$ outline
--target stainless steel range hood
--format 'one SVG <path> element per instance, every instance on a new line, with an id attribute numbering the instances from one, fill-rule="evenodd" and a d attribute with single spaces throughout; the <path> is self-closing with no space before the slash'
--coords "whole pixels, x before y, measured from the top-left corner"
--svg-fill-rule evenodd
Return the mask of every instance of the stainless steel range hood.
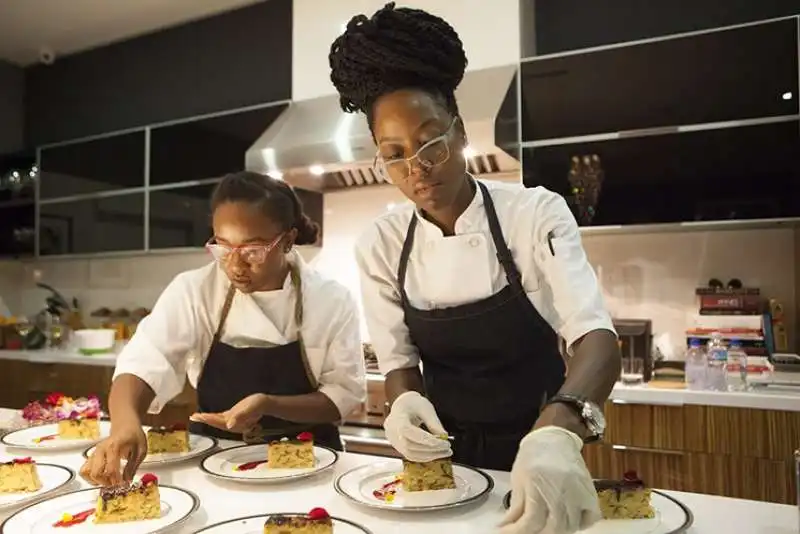
<path id="1" fill-rule="evenodd" d="M 332 95 L 292 103 L 265 132 L 246 153 L 246 166 L 248 170 L 279 175 L 294 186 L 315 190 L 325 190 L 384 183 L 371 169 L 376 148 L 365 120 L 363 116 L 345 113 L 340 109 L 338 96 Z M 468 158 L 471 173 L 499 179 L 511 177 L 517 180 L 520 167 L 518 158 L 511 156 L 518 151 L 517 130 L 516 65 L 467 72 L 456 94 L 469 139 Z"/>

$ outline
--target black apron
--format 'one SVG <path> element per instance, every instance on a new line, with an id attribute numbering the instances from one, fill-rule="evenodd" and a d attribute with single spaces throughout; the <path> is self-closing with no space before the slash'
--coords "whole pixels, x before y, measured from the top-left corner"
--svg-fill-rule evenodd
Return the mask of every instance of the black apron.
<path id="1" fill-rule="evenodd" d="M 297 293 L 295 316 L 298 332 L 298 341 L 269 348 L 257 347 L 238 348 L 221 342 L 221 335 L 236 291 L 232 286 L 227 294 L 219 323 L 197 385 L 198 405 L 200 413 L 217 413 L 226 411 L 248 396 L 257 393 L 276 395 L 301 395 L 317 391 L 317 384 L 310 369 L 303 345 L 300 329 L 302 321 L 302 286 L 296 268 L 291 266 L 291 281 Z M 330 424 L 315 425 L 295 423 L 272 417 L 263 417 L 255 428 L 243 435 L 220 430 L 202 423 L 191 422 L 190 432 L 226 439 L 242 440 L 248 443 L 262 443 L 285 437 L 293 438 L 301 432 L 308 431 L 314 433 L 314 443 L 342 451 L 342 445 L 337 426 Z"/>
<path id="2" fill-rule="evenodd" d="M 532 428 L 546 400 L 557 392 L 564 382 L 566 367 L 558 348 L 558 336 L 528 299 L 519 272 L 503 236 L 492 199 L 485 185 L 476 180 L 481 193 L 497 257 L 505 272 L 509 284 L 492 296 L 475 302 L 441 309 L 421 310 L 411 306 L 405 290 L 406 273 L 417 222 L 416 213 L 411 219 L 400 258 L 398 280 L 406 325 L 421 357 L 426 395 L 433 404 L 446 430 L 453 438 L 453 461 L 477 467 L 509 471 L 512 466 L 520 441 Z"/>

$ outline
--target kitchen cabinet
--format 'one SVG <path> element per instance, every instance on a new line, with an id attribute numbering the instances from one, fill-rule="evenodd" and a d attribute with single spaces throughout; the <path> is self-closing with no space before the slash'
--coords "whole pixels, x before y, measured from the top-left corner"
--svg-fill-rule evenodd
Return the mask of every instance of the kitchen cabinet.
<path id="1" fill-rule="evenodd" d="M 790 504 L 797 502 L 792 452 L 800 446 L 800 412 L 694 405 L 673 406 L 650 404 L 616 403 L 612 401 L 606 404 L 607 433 L 602 442 L 585 446 L 583 454 L 592 475 L 598 478 L 618 478 L 627 470 L 634 469 L 652 487 Z"/>
<path id="2" fill-rule="evenodd" d="M 523 158 L 523 182 L 528 187 L 543 186 L 564 196 L 581 225 L 598 226 L 800 217 L 800 196 L 788 194 L 800 181 L 800 169 L 797 165 L 797 151 L 800 146 L 800 122 L 794 121 L 644 137 L 624 137 L 607 140 L 525 148 Z M 605 175 L 600 185 L 593 218 L 588 222 L 581 217 L 581 207 L 569 179 L 572 157 L 594 154 L 599 156 Z"/>
<path id="3" fill-rule="evenodd" d="M 210 207 L 210 196 L 218 183 L 214 182 L 205 184 L 159 190 L 153 190 L 148 193 L 150 205 L 149 214 L 149 248 L 158 249 L 182 247 L 202 247 L 213 234 L 211 226 Z"/>
<path id="4" fill-rule="evenodd" d="M 645 43 L 529 61 L 522 64 L 522 141 L 530 141 L 693 124 L 701 124 L 798 114 L 798 29 L 797 18 Z"/>
<path id="5" fill-rule="evenodd" d="M 98 396 L 104 409 L 108 410 L 108 396 L 114 369 L 110 366 L 55 363 L 34 363 L 22 360 L 0 359 L 0 406 L 9 408 L 22 409 L 29 401 L 42 399 L 52 392 L 61 392 L 68 396 L 79 397 L 94 394 Z M 196 411 L 196 397 L 193 388 L 187 383 L 183 393 L 171 401 L 160 414 L 148 415 L 144 422 L 151 425 L 168 424 L 187 420 L 190 415 Z"/>
<path id="6" fill-rule="evenodd" d="M 690 32 L 796 15 L 800 12 L 800 0 L 771 0 L 760 2 L 727 2 L 722 4 L 717 0 L 699 0 L 685 1 L 663 0 L 652 2 L 645 2 L 641 0 L 615 0 L 611 2 L 588 2 L 584 0 L 561 0 L 554 2 L 531 0 L 522 0 L 522 9 L 533 11 L 535 15 L 528 23 L 523 22 L 521 29 L 523 43 L 532 43 L 523 50 L 524 56 L 551 54 L 567 51 Z"/>
<path id="7" fill-rule="evenodd" d="M 145 185 L 145 131 L 139 131 L 107 136 L 42 148 L 40 155 L 40 198 L 48 199 L 142 187 Z"/>
<path id="8" fill-rule="evenodd" d="M 145 215 L 144 208 L 145 199 L 143 191 L 119 195 L 40 203 L 39 219 L 39 248 L 41 256 L 144 250 Z"/>
<path id="9" fill-rule="evenodd" d="M 220 177 L 228 173 L 245 170 L 245 153 L 288 105 L 282 104 L 219 116 L 188 121 L 151 129 L 150 156 L 150 185 L 159 185 L 176 183 Z"/>
<path id="10" fill-rule="evenodd" d="M 35 252 L 35 203 L 31 200 L 20 200 L 14 201 L 0 202 L 0 257 L 18 257 L 33 256 Z"/>

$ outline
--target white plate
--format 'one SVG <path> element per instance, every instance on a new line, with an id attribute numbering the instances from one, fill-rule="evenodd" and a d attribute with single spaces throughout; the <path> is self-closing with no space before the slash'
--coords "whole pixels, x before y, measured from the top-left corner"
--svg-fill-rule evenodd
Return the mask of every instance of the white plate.
<path id="1" fill-rule="evenodd" d="M 494 486 L 494 481 L 489 475 L 477 469 L 454 463 L 453 467 L 456 489 L 416 492 L 404 492 L 399 484 L 393 502 L 387 502 L 372 495 L 375 490 L 392 481 L 403 471 L 402 461 L 398 459 L 379 463 L 364 465 L 353 469 L 339 476 L 335 482 L 334 487 L 339 494 L 358 504 L 374 508 L 404 511 L 428 511 L 453 508 L 476 502 L 488 496 Z"/>
<path id="2" fill-rule="evenodd" d="M 684 504 L 672 497 L 656 490 L 651 490 L 651 505 L 655 511 L 655 517 L 651 519 L 621 520 L 602 520 L 588 529 L 579 531 L 583 534 L 677 534 L 682 533 L 689 529 L 693 523 L 693 514 Z M 506 509 L 510 506 L 511 492 L 507 492 L 503 502 Z"/>
<path id="3" fill-rule="evenodd" d="M 10 516 L 0 527 L 0 534 L 60 534 L 65 531 L 71 534 L 86 534 L 90 533 L 101 534 L 155 534 L 163 532 L 188 519 L 199 508 L 199 500 L 196 495 L 186 490 L 166 485 L 159 485 L 162 515 L 160 519 L 98 525 L 93 522 L 93 517 L 88 518 L 84 523 L 74 525 L 66 529 L 52 526 L 66 513 L 75 514 L 95 508 L 99 490 L 95 488 L 80 490 L 61 495 L 29 506 Z"/>
<path id="4" fill-rule="evenodd" d="M 56 437 L 53 439 L 36 443 L 34 439 L 50 436 L 57 436 L 58 432 L 58 425 L 54 423 L 45 425 L 31 427 L 19 430 L 13 431 L 0 438 L 0 442 L 7 446 L 22 449 L 42 451 L 60 451 L 84 448 L 97 442 L 109 436 L 110 432 L 110 421 L 99 421 L 100 438 L 96 440 L 86 439 L 63 439 Z"/>
<path id="5" fill-rule="evenodd" d="M 29 493 L 0 493 L 0 510 L 21 506 L 39 500 L 44 497 L 53 493 L 64 487 L 74 480 L 75 474 L 71 469 L 58 465 L 44 464 L 36 462 L 37 470 L 42 486 L 38 491 Z"/>
<path id="6" fill-rule="evenodd" d="M 284 482 L 312 476 L 331 468 L 338 460 L 338 455 L 334 450 L 320 446 L 314 446 L 315 467 L 311 468 L 291 469 L 268 469 L 265 462 L 254 469 L 246 471 L 235 471 L 234 468 L 240 464 L 258 461 L 267 461 L 267 445 L 262 443 L 257 445 L 247 445 L 229 448 L 207 456 L 201 463 L 201 470 L 214 477 L 238 482 L 259 484 Z"/>
<path id="7" fill-rule="evenodd" d="M 218 523 L 204 528 L 195 532 L 195 534 L 263 534 L 263 526 L 269 514 L 262 514 L 264 515 L 251 516 L 234 519 Z M 340 518 L 332 517 L 334 528 L 336 534 L 373 534 L 369 530 L 364 527 L 350 521 Z"/>
<path id="8" fill-rule="evenodd" d="M 140 466 L 144 467 L 168 464 L 180 462 L 195 458 L 209 452 L 217 446 L 218 442 L 215 438 L 193 434 L 189 434 L 189 452 L 148 454 Z M 84 457 L 88 459 L 94 453 L 95 445 L 83 452 Z M 150 427 L 143 427 L 145 433 Z"/>

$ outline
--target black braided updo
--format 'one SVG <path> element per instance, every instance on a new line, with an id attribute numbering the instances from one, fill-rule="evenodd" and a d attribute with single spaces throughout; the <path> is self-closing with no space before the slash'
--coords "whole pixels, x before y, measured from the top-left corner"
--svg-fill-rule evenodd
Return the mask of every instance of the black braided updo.
<path id="1" fill-rule="evenodd" d="M 382 95 L 401 89 L 421 89 L 442 98 L 449 112 L 459 115 L 454 93 L 464 75 L 467 61 L 462 42 L 453 27 L 441 18 L 419 9 L 395 8 L 395 2 L 390 2 L 369 18 L 364 15 L 357 15 L 350 20 L 344 33 L 333 42 L 329 56 L 331 79 L 340 96 L 343 111 L 365 113 L 371 127 L 372 104 Z"/>

